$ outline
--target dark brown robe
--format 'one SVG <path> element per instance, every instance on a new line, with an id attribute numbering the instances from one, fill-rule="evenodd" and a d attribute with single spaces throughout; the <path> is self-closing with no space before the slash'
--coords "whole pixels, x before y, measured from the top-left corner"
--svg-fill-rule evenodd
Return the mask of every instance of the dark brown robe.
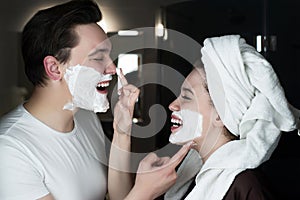
<path id="1" fill-rule="evenodd" d="M 247 169 L 236 176 L 235 179 L 224 197 L 223 200 L 274 200 L 276 199 L 272 193 L 266 177 L 257 169 Z"/>

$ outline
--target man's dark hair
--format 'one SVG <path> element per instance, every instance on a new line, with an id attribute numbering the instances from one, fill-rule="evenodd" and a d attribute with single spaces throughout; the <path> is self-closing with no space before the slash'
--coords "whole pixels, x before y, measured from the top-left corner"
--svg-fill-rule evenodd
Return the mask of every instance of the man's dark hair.
<path id="1" fill-rule="evenodd" d="M 54 56 L 60 63 L 66 63 L 70 58 L 70 50 L 79 44 L 78 36 L 74 30 L 75 26 L 98 22 L 102 19 L 102 15 L 98 6 L 94 1 L 88 0 L 74 0 L 50 8 L 38 11 L 29 21 L 25 26 L 22 35 L 22 52 L 25 65 L 25 72 L 30 81 L 36 86 L 37 85 L 41 86 L 45 85 L 45 79 L 47 79 L 43 64 L 43 59 L 47 56 Z"/>

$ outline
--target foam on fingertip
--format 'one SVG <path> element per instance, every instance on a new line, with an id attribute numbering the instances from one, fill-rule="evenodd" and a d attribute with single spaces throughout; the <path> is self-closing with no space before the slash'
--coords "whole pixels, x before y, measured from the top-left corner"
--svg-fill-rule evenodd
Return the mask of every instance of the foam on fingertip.
<path id="1" fill-rule="evenodd" d="M 122 94 L 121 93 L 120 89 L 122 88 L 122 84 L 120 78 L 120 73 L 121 69 L 120 68 L 116 68 L 116 72 L 118 76 L 118 81 L 117 79 L 118 84 L 117 87 L 118 95 Z"/>

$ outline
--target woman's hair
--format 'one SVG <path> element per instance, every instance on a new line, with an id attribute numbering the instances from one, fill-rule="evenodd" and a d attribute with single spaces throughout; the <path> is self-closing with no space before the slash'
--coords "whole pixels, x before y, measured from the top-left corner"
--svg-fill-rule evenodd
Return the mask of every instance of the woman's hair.
<path id="1" fill-rule="evenodd" d="M 37 85 L 43 86 L 45 84 L 46 76 L 43 64 L 43 61 L 46 56 L 54 56 L 60 63 L 66 63 L 70 58 L 70 52 L 72 48 L 79 44 L 78 36 L 74 30 L 77 25 L 80 25 L 99 22 L 102 18 L 102 14 L 98 6 L 95 2 L 88 0 L 75 0 L 49 8 L 38 11 L 28 22 L 25 26 L 22 35 L 22 51 L 25 67 L 25 72 L 30 81 L 36 86 Z"/>
<path id="2" fill-rule="evenodd" d="M 200 70 L 202 70 L 204 76 L 203 78 L 204 82 L 203 80 L 203 86 L 206 90 L 206 91 L 209 95 L 209 91 L 206 77 L 205 69 L 204 68 L 204 64 L 199 60 L 197 60 L 194 65 L 195 69 Z M 224 126 L 223 133 L 225 136 L 227 138 L 231 140 L 235 140 L 239 139 L 238 136 L 237 136 L 233 134 Z M 215 107 L 211 98 L 210 97 L 210 101 L 211 107 L 212 105 L 215 109 Z"/>

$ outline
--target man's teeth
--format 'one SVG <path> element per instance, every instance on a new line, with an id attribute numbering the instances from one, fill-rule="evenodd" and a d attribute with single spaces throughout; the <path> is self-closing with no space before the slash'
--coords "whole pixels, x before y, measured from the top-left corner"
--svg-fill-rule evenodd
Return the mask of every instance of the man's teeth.
<path id="1" fill-rule="evenodd" d="M 109 82 L 104 82 L 106 83 L 99 83 L 98 82 L 97 87 L 108 87 L 109 86 Z"/>

